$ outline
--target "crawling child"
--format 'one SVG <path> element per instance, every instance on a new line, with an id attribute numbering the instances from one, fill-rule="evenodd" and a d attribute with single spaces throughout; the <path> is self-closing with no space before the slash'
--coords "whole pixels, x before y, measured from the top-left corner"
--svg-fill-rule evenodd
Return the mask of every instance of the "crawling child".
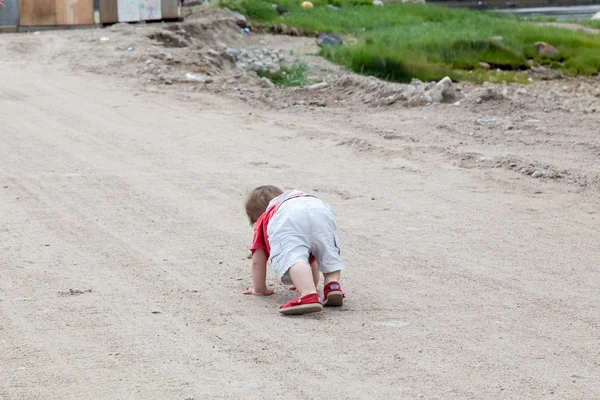
<path id="1" fill-rule="evenodd" d="M 298 191 L 284 191 L 274 186 L 259 186 L 251 192 L 246 201 L 246 211 L 250 222 L 254 227 L 254 238 L 250 250 L 252 254 L 252 275 L 253 287 L 243 293 L 260 296 L 270 295 L 274 292 L 266 287 L 266 266 L 269 258 L 277 276 L 284 284 L 293 284 L 300 296 L 281 306 L 279 311 L 283 314 L 303 314 L 322 311 L 323 306 L 342 306 L 344 296 L 339 283 L 341 271 L 344 267 L 341 259 L 335 220 L 331 207 L 314 196 Z M 324 294 L 323 299 L 318 295 L 319 271 L 324 274 Z"/>

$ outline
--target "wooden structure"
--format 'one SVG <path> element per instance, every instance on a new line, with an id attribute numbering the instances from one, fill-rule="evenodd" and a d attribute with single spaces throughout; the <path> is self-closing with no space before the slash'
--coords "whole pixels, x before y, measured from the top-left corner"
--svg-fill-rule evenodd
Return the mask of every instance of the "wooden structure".
<path id="1" fill-rule="evenodd" d="M 0 32 L 5 31 L 16 31 L 17 27 L 19 24 L 19 0 L 1 0 L 3 6 L 0 6 Z"/>
<path id="2" fill-rule="evenodd" d="M 179 19 L 179 0 L 99 0 L 99 5 L 100 23 L 107 24 L 119 22 L 132 22 L 143 21 L 162 20 Z"/>
<path id="3" fill-rule="evenodd" d="M 33 29 L 38 27 L 90 25 L 94 25 L 94 3 L 98 4 L 100 23 L 104 24 L 120 22 L 129 22 L 163 20 L 174 20 L 179 18 L 179 0 L 0 0 L 0 32 L 7 31 L 17 31 L 19 27 Z"/>
<path id="4" fill-rule="evenodd" d="M 90 25 L 94 24 L 94 17 L 93 0 L 3 0 L 11 6 L 10 10 L 16 10 L 16 20 L 15 17 L 15 11 L 12 11 L 11 18 L 15 25 L 22 26 L 47 26 L 70 25 Z M 0 21 L 2 16 L 3 8 L 0 7 Z M 1 21 L 0 25 L 5 25 Z"/>

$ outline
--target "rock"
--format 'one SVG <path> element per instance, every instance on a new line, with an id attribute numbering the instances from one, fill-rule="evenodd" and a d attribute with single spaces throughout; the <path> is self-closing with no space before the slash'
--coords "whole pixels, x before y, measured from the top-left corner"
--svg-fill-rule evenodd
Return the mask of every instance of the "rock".
<path id="1" fill-rule="evenodd" d="M 383 1 L 379 0 L 373 0 L 373 6 L 382 6 L 384 5 Z"/>
<path id="2" fill-rule="evenodd" d="M 280 69 L 279 65 L 276 64 L 271 62 L 266 62 L 265 65 L 265 69 L 269 71 L 277 71 Z"/>
<path id="3" fill-rule="evenodd" d="M 426 1 L 424 0 L 402 0 L 402 3 L 417 3 L 426 4 Z"/>
<path id="4" fill-rule="evenodd" d="M 246 70 L 248 67 L 246 63 L 243 63 L 241 62 L 236 64 L 236 67 L 241 70 Z"/>
<path id="5" fill-rule="evenodd" d="M 236 58 L 239 56 L 240 52 L 240 51 L 234 48 L 229 47 L 227 48 L 226 48 L 225 52 L 231 56 Z"/>
<path id="6" fill-rule="evenodd" d="M 592 16 L 591 20 L 600 20 L 600 12 L 597 12 L 596 14 Z"/>
<path id="7" fill-rule="evenodd" d="M 485 62 L 479 62 L 478 65 L 482 68 L 487 70 L 491 69 L 491 68 L 490 64 L 489 64 Z"/>
<path id="8" fill-rule="evenodd" d="M 343 45 L 343 41 L 338 35 L 334 34 L 322 34 L 317 37 L 317 44 L 319 47 L 338 46 Z"/>
<path id="9" fill-rule="evenodd" d="M 289 34 L 292 36 L 300 36 L 300 34 L 297 28 L 293 27 L 292 29 L 291 27 Z"/>
<path id="10" fill-rule="evenodd" d="M 454 103 L 454 106 L 459 106 L 462 104 L 460 103 L 462 102 L 458 101 Z"/>
<path id="11" fill-rule="evenodd" d="M 254 61 L 251 66 L 251 69 L 257 71 L 261 71 L 265 69 L 265 66 L 263 62 L 259 61 Z"/>
<path id="12" fill-rule="evenodd" d="M 335 11 L 339 11 L 340 9 L 340 8 L 335 6 L 331 4 L 328 4 L 327 7 L 331 10 Z"/>
<path id="13" fill-rule="evenodd" d="M 504 41 L 504 38 L 501 36 L 494 36 L 490 38 L 490 40 L 496 42 L 500 42 Z"/>
<path id="14" fill-rule="evenodd" d="M 452 82 L 450 78 L 446 77 L 436 84 L 432 83 L 425 84 L 415 78 L 402 94 L 402 98 L 408 98 L 407 106 L 411 107 L 416 107 L 431 104 L 448 103 L 456 101 L 457 94 L 452 86 Z"/>
<path id="15" fill-rule="evenodd" d="M 265 77 L 264 77 L 260 79 L 260 81 L 261 85 L 266 88 L 272 88 L 276 85 L 274 83 Z"/>
<path id="16" fill-rule="evenodd" d="M 559 53 L 558 49 L 557 49 L 553 46 L 547 43 L 543 42 L 535 42 L 534 47 L 539 56 L 543 56 L 550 57 L 555 55 Z"/>
<path id="17" fill-rule="evenodd" d="M 231 15 L 233 22 L 241 28 L 247 28 L 247 21 L 245 17 L 241 14 L 237 12 L 232 12 L 232 15 Z"/>
<path id="18" fill-rule="evenodd" d="M 446 76 L 436 84 L 436 86 L 440 86 L 449 87 L 452 85 L 452 79 L 447 76 Z"/>
<path id="19" fill-rule="evenodd" d="M 319 90 L 327 87 L 330 85 L 326 82 L 322 82 L 320 83 L 311 85 L 306 88 L 309 90 Z"/>
<path id="20" fill-rule="evenodd" d="M 482 101 L 495 100 L 501 100 L 505 99 L 505 96 L 494 88 L 489 86 L 477 90 L 473 93 L 475 97 L 482 100 Z"/>
<path id="21" fill-rule="evenodd" d="M 544 176 L 544 173 L 540 171 L 536 171 L 534 172 L 533 172 L 531 176 L 533 177 L 531 178 L 539 178 Z"/>
<path id="22" fill-rule="evenodd" d="M 167 79 L 164 81 L 165 85 L 172 85 L 173 83 L 173 81 L 169 79 Z"/>

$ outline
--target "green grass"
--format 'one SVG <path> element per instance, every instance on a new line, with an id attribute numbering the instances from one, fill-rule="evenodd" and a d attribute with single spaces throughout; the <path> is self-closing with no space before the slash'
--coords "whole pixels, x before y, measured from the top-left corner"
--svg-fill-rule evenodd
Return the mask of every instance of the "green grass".
<path id="1" fill-rule="evenodd" d="M 513 15 L 485 13 L 417 4 L 386 4 L 383 8 L 365 4 L 372 0 L 328 0 L 340 8 L 338 12 L 327 7 L 327 0 L 315 0 L 315 8 L 306 10 L 299 7 L 300 1 L 276 0 L 277 4 L 292 12 L 282 17 L 272 7 L 273 2 L 269 0 L 222 0 L 221 4 L 244 14 L 254 22 L 266 25 L 285 24 L 310 31 L 329 32 L 352 35 L 358 39 L 357 43 L 340 47 L 321 50 L 321 55 L 357 72 L 395 81 L 407 82 L 414 78 L 426 81 L 440 79 L 447 75 L 456 80 L 484 81 L 495 75 L 495 79 L 510 81 L 522 81 L 527 78 L 517 72 L 528 68 L 527 60 L 532 59 L 538 63 L 561 69 L 568 75 L 591 75 L 600 72 L 600 36 L 593 36 L 558 28 L 542 26 L 521 20 Z M 536 54 L 533 44 L 539 41 L 550 43 L 559 49 L 560 54 L 552 59 L 541 57 Z M 480 62 L 486 62 L 494 68 L 507 72 L 491 73 L 480 68 Z M 505 40 L 499 41 L 490 40 L 495 36 L 500 36 Z"/>
<path id="2" fill-rule="evenodd" d="M 259 76 L 267 78 L 277 86 L 282 87 L 292 87 L 308 85 L 314 83 L 308 80 L 308 66 L 303 63 L 297 63 L 290 67 L 282 67 L 278 72 L 272 72 L 262 71 L 258 73 Z"/>

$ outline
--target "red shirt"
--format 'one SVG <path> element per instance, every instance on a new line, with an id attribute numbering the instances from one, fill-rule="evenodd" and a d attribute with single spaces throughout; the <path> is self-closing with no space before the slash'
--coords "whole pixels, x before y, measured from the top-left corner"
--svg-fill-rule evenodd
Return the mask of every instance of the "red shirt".
<path id="1" fill-rule="evenodd" d="M 254 226 L 254 234 L 252 246 L 249 248 L 253 255 L 255 251 L 259 249 L 263 249 L 268 260 L 270 257 L 270 247 L 267 230 L 268 224 L 276 212 L 279 207 L 283 202 L 296 197 L 304 197 L 304 194 L 296 194 L 298 195 L 293 195 L 282 200 L 266 210 L 258 219 Z M 314 261 L 314 257 L 310 257 L 309 264 Z"/>
<path id="2" fill-rule="evenodd" d="M 264 249 L 267 259 L 270 257 L 270 245 L 269 243 L 267 229 L 269 221 L 271 220 L 281 202 L 276 204 L 261 215 L 257 221 L 254 226 L 254 234 L 252 246 L 249 248 L 253 255 L 255 251 L 259 249 Z"/>

